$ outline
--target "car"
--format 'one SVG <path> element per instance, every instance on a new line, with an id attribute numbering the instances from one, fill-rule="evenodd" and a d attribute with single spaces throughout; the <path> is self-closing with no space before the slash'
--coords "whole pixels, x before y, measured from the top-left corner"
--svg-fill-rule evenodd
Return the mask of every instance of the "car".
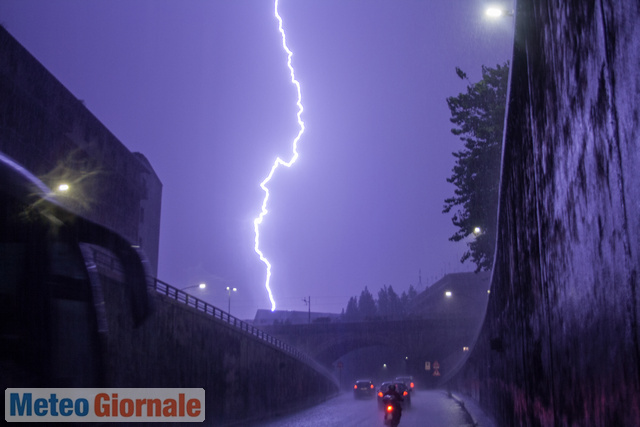
<path id="1" fill-rule="evenodd" d="M 404 400 L 401 405 L 403 409 L 411 407 L 411 394 L 408 387 L 405 383 L 401 382 L 391 381 L 387 381 L 382 383 L 378 389 L 377 394 L 377 399 L 379 408 L 383 408 L 383 397 L 388 390 L 390 385 L 395 385 L 396 391 L 402 395 Z"/>
<path id="2" fill-rule="evenodd" d="M 415 385 L 412 376 L 400 376 L 395 378 L 395 381 L 405 383 L 411 393 L 414 391 L 414 387 Z"/>
<path id="3" fill-rule="evenodd" d="M 359 398 L 372 398 L 375 394 L 375 386 L 371 380 L 357 380 L 354 385 L 353 389 L 354 393 L 354 398 L 358 399 Z"/>

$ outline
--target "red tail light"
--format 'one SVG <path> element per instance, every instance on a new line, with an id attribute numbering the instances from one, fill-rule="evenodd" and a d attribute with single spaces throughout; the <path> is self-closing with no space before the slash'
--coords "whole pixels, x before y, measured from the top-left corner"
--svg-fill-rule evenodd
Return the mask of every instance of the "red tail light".
<path id="1" fill-rule="evenodd" d="M 372 383 L 370 386 L 371 389 L 374 389 L 374 385 Z"/>
<path id="2" fill-rule="evenodd" d="M 403 396 L 407 396 L 408 394 L 407 390 L 406 392 L 405 390 L 403 393 Z"/>
<path id="3" fill-rule="evenodd" d="M 414 384 L 412 381 L 410 384 L 411 389 L 412 388 L 414 388 Z"/>
<path id="4" fill-rule="evenodd" d="M 359 387 L 356 385 L 354 385 L 354 389 L 357 389 Z"/>
<path id="5" fill-rule="evenodd" d="M 388 411 L 386 412 L 391 412 L 393 411 L 393 407 L 392 405 L 388 405 L 386 409 Z"/>
<path id="6" fill-rule="evenodd" d="M 378 396 L 381 397 L 383 397 L 383 393 L 382 392 L 378 392 Z"/>

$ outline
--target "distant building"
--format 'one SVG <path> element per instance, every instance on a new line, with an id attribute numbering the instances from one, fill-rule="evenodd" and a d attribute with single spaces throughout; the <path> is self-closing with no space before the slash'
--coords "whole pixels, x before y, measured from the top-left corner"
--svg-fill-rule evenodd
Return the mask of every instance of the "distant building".
<path id="1" fill-rule="evenodd" d="M 333 313 L 322 313 L 303 311 L 272 311 L 265 309 L 258 309 L 253 322 L 253 325 L 257 327 L 281 324 L 305 324 L 309 323 L 309 318 L 312 323 L 334 322 L 340 320 L 340 315 Z"/>
<path id="2" fill-rule="evenodd" d="M 71 211 L 113 230 L 144 250 L 149 260 L 152 274 L 157 275 L 162 184 L 147 159 L 141 153 L 132 153 L 72 94 L 0 25 L 0 151 L 30 171 L 54 191 L 63 183 L 69 186 L 67 191 L 56 194 L 56 198 Z"/>

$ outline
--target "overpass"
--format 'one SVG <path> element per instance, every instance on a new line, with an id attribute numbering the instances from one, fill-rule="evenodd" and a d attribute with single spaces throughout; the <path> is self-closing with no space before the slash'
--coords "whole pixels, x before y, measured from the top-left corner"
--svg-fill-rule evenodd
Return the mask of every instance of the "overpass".
<path id="1" fill-rule="evenodd" d="M 362 376 L 382 381 L 400 374 L 411 374 L 416 378 L 419 385 L 423 387 L 430 387 L 439 385 L 441 377 L 433 377 L 433 370 L 425 370 L 425 362 L 432 363 L 437 361 L 440 366 L 439 374 L 444 375 L 453 370 L 469 347 L 475 340 L 482 320 L 472 317 L 450 316 L 427 319 L 413 319 L 389 321 L 338 322 L 267 326 L 264 330 L 312 357 L 324 366 L 341 376 L 343 370 L 346 375 L 343 387 L 355 377 Z M 367 355 L 353 359 L 348 356 L 362 349 L 370 349 Z M 383 363 L 389 364 L 390 370 L 384 374 L 374 367 Z"/>
<path id="2" fill-rule="evenodd" d="M 397 350 L 399 354 L 415 356 L 425 360 L 442 359 L 470 344 L 475 338 L 476 328 L 472 328 L 472 319 L 453 317 L 448 319 L 416 319 L 389 321 L 341 322 L 327 323 L 317 323 L 297 325 L 277 325 L 264 328 L 268 332 L 306 353 L 325 366 L 332 366 L 340 357 L 358 349 L 376 346 L 386 346 Z"/>

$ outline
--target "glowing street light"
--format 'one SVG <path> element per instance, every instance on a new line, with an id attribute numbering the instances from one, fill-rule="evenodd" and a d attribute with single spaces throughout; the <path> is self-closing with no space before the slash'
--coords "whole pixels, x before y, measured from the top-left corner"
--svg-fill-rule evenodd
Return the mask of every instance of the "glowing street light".
<path id="1" fill-rule="evenodd" d="M 503 8 L 492 6 L 488 8 L 487 8 L 485 12 L 486 15 L 491 18 L 499 18 L 503 16 L 513 16 L 514 12 Z"/>
<path id="2" fill-rule="evenodd" d="M 70 188 L 71 187 L 67 184 L 63 183 L 58 186 L 58 191 L 61 192 L 67 192 Z"/>
<path id="3" fill-rule="evenodd" d="M 196 287 L 200 289 L 204 289 L 206 288 L 206 284 L 205 283 L 201 283 L 197 285 L 193 285 L 182 288 L 179 290 L 183 290 L 191 288 L 196 288 Z"/>
<path id="4" fill-rule="evenodd" d="M 235 292 L 237 291 L 237 288 L 226 287 L 226 288 L 228 292 L 228 312 L 230 315 L 230 303 L 231 293 L 232 291 Z"/>

